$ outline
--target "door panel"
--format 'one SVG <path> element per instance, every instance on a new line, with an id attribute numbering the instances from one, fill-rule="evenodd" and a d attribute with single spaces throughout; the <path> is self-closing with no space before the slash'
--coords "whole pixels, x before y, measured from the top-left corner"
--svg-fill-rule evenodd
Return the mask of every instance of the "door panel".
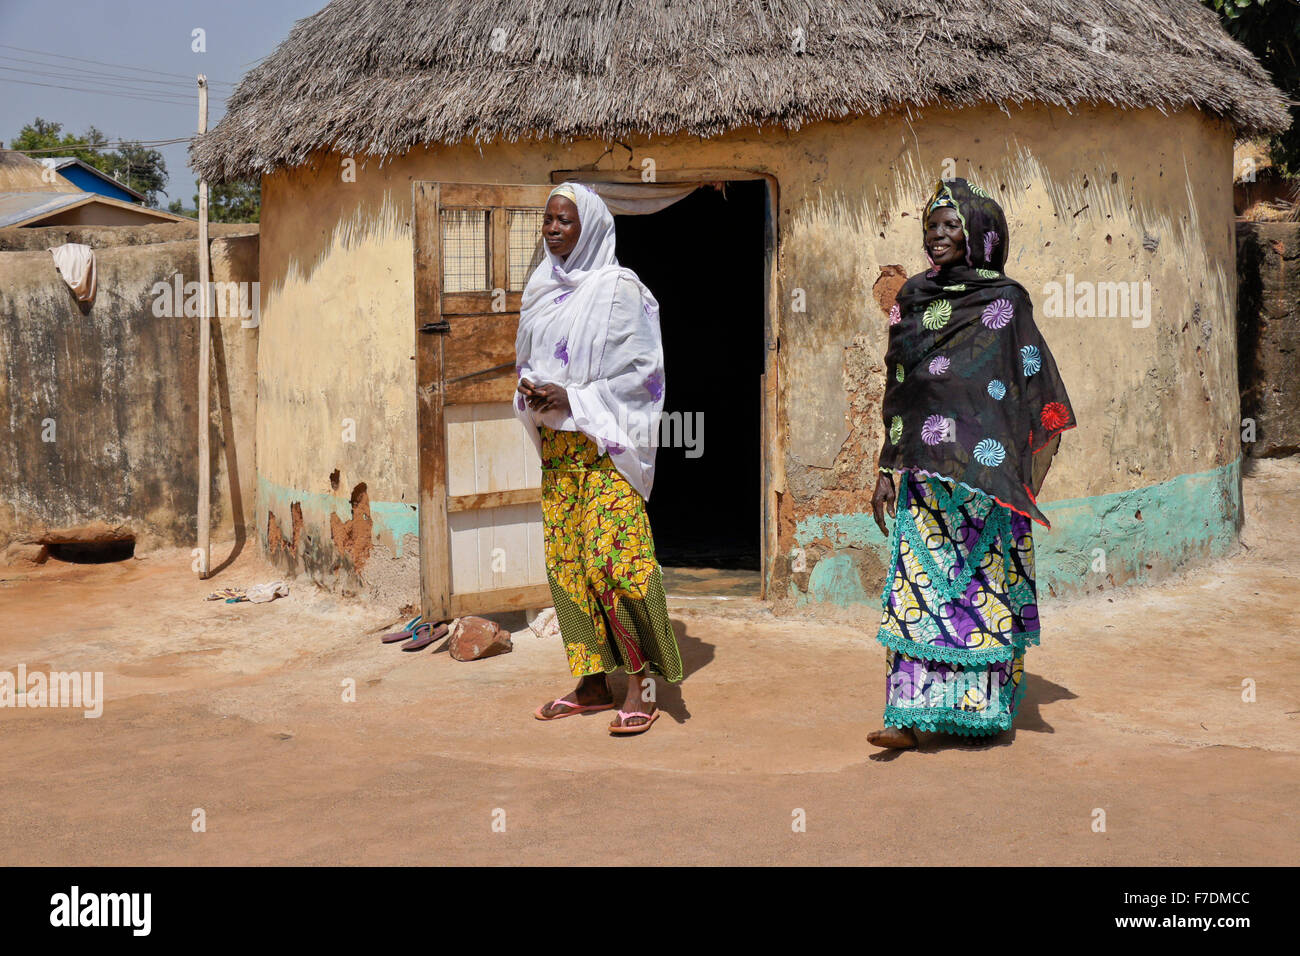
<path id="1" fill-rule="evenodd" d="M 478 402 L 511 402 L 515 394 L 515 341 L 518 325 L 518 311 L 477 315 L 454 315 L 446 319 L 451 329 L 444 344 L 444 379 L 447 404 Z"/>
<path id="2" fill-rule="evenodd" d="M 540 501 L 541 472 L 536 450 L 511 409 L 515 397 L 514 348 L 523 284 L 541 257 L 540 222 L 550 186 L 417 182 L 413 185 L 417 388 L 418 397 L 422 611 L 429 620 L 550 605 L 543 555 Z"/>

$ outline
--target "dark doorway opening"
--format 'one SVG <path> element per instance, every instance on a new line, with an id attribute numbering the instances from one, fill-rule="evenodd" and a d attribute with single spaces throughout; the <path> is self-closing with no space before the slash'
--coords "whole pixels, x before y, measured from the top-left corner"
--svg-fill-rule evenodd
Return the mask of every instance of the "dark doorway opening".
<path id="1" fill-rule="evenodd" d="M 695 451 L 681 443 L 658 448 L 655 481 L 648 507 L 659 562 L 667 568 L 720 569 L 754 572 L 740 577 L 742 589 L 757 593 L 762 531 L 761 378 L 764 368 L 764 346 L 766 182 L 727 181 L 722 189 L 706 186 L 654 215 L 618 216 L 616 253 L 621 264 L 635 271 L 659 301 L 666 370 L 666 417 L 678 414 L 685 430 L 688 415 L 693 429 L 676 432 L 698 442 Z M 695 574 L 693 590 L 702 593 L 735 590 L 738 580 L 731 575 L 710 588 L 707 575 Z M 691 580 L 667 571 L 670 593 Z"/>
<path id="2" fill-rule="evenodd" d="M 133 537 L 98 541 L 51 543 L 47 545 L 50 558 L 60 562 L 82 564 L 94 564 L 109 563 L 130 560 L 134 555 L 135 541 Z"/>

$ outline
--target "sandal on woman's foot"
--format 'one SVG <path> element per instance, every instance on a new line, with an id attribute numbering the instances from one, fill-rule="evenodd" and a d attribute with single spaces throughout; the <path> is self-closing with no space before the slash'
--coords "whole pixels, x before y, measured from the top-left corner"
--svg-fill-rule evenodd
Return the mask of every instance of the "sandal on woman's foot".
<path id="1" fill-rule="evenodd" d="M 553 720 L 581 714 L 608 710 L 614 707 L 613 703 L 594 705 L 582 705 L 562 699 L 557 699 L 540 706 L 534 713 L 535 718 L 539 720 Z M 559 705 L 570 709 L 548 716 L 544 713 L 548 708 L 553 709 Z"/>
<path id="2" fill-rule="evenodd" d="M 611 735 L 632 735 L 642 733 L 649 729 L 660 716 L 660 711 L 656 710 L 651 713 L 618 711 L 619 721 L 618 725 L 609 727 Z M 643 723 L 630 726 L 625 725 L 627 720 L 634 717 L 646 718 Z"/>

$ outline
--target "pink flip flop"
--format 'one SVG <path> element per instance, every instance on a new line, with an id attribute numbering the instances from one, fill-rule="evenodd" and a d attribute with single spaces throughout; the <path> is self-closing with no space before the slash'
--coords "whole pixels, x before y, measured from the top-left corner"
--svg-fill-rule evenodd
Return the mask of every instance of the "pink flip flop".
<path id="1" fill-rule="evenodd" d="M 559 719 L 580 714 L 596 712 L 612 709 L 614 707 L 613 703 L 601 705 L 581 705 L 561 699 L 557 699 L 547 704 L 542 705 L 533 713 L 536 719 L 545 721 Z M 560 705 L 571 709 L 548 717 L 542 713 L 548 707 L 552 707 Z"/>
<path id="2" fill-rule="evenodd" d="M 381 643 L 387 644 L 410 640 L 413 636 L 415 629 L 422 623 L 423 619 L 422 615 L 417 615 L 403 626 L 400 630 L 386 633 L 381 635 Z"/>
<path id="3" fill-rule="evenodd" d="M 620 726 L 610 728 L 611 735 L 633 735 L 642 733 L 648 730 L 659 717 L 661 712 L 657 709 L 652 713 L 618 711 Z M 628 727 L 622 726 L 627 719 L 633 717 L 647 718 L 645 723 Z"/>
<path id="4" fill-rule="evenodd" d="M 446 636 L 449 628 L 445 622 L 440 622 L 435 626 L 430 622 L 425 622 L 418 625 L 411 633 L 411 640 L 401 645 L 401 650 L 408 652 L 419 651 Z"/>

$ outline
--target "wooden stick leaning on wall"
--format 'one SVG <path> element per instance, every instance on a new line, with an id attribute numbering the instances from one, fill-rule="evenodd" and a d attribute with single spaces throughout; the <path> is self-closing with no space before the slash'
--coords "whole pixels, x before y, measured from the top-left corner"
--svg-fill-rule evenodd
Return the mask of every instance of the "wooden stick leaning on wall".
<path id="1" fill-rule="evenodd" d="M 197 518 L 198 548 L 200 552 L 200 578 L 207 578 L 210 572 L 210 494 L 211 480 L 209 404 L 210 346 L 211 337 L 210 318 L 208 238 L 208 185 L 206 179 L 201 178 L 199 183 L 198 204 L 198 252 L 200 295 L 199 361 L 198 376 L 198 416 L 199 472 Z M 199 101 L 198 134 L 203 135 L 207 130 L 208 86 L 205 75 L 199 73 L 197 77 Z"/>

